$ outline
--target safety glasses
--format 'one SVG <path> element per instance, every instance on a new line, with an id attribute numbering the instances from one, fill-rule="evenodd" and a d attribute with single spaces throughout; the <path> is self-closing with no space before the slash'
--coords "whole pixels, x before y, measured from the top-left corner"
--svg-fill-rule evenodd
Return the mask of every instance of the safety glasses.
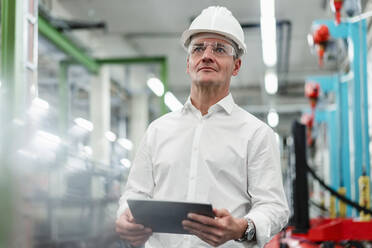
<path id="1" fill-rule="evenodd" d="M 208 46 L 211 46 L 211 50 L 213 55 L 217 57 L 235 56 L 236 55 L 235 50 L 232 45 L 216 42 L 209 42 L 203 41 L 205 42 L 198 42 L 190 44 L 188 48 L 188 54 L 195 57 L 201 57 L 204 53 Z"/>

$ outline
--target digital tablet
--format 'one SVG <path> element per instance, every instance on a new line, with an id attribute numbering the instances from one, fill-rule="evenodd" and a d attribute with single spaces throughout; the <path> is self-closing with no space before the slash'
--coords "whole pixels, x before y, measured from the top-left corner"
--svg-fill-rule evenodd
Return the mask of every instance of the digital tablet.
<path id="1" fill-rule="evenodd" d="M 212 204 L 199 203 L 183 202 L 166 201 L 150 200 L 138 200 L 128 199 L 127 201 L 131 212 L 136 222 L 152 229 L 153 232 L 168 233 L 189 234 L 188 231 L 184 230 L 182 225 L 182 221 L 187 219 L 187 213 L 193 213 L 200 214 L 214 218 L 215 216 L 213 212 Z"/>

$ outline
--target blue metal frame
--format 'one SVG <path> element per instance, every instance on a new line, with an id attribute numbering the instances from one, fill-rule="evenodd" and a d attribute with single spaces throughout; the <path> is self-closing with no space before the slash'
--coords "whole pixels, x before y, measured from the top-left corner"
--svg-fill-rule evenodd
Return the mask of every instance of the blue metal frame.
<path id="1" fill-rule="evenodd" d="M 319 20 L 314 22 L 315 25 L 327 25 L 333 38 L 348 38 L 351 42 L 352 50 L 353 54 L 348 54 L 351 59 L 351 65 L 350 72 L 353 77 L 348 85 L 344 82 L 340 84 L 338 89 L 340 97 L 338 105 L 341 107 L 341 116 L 340 116 L 342 123 L 346 123 L 348 120 L 348 116 L 347 85 L 351 86 L 352 104 L 354 156 L 354 177 L 355 191 L 354 200 L 359 198 L 359 187 L 357 186 L 358 178 L 362 175 L 363 169 L 363 165 L 365 165 L 367 175 L 370 176 L 370 156 L 369 152 L 368 101 L 367 66 L 367 62 L 366 53 L 367 49 L 366 36 L 366 21 L 362 20 L 354 23 L 342 23 L 338 25 L 332 20 Z M 342 150 L 341 151 L 343 167 L 346 166 L 345 161 L 348 157 L 345 151 L 350 151 L 343 145 L 348 139 L 348 128 L 342 128 Z M 361 93 L 361 89 L 363 89 L 363 96 Z M 347 197 L 349 191 L 347 189 Z"/>
<path id="2" fill-rule="evenodd" d="M 306 82 L 315 82 L 319 84 L 322 93 L 328 93 L 332 92 L 335 93 L 335 98 L 337 106 L 336 110 L 317 110 L 315 113 L 315 121 L 320 122 L 326 122 L 328 126 L 328 136 L 329 138 L 328 143 L 330 154 L 330 164 L 331 186 L 336 191 L 341 187 L 346 187 L 346 196 L 351 200 L 351 189 L 350 166 L 349 135 L 348 101 L 348 87 L 347 83 L 341 81 L 340 77 L 337 75 L 330 75 L 328 76 L 311 76 L 306 79 Z M 347 216 L 352 216 L 352 210 L 349 206 L 347 209 Z"/>

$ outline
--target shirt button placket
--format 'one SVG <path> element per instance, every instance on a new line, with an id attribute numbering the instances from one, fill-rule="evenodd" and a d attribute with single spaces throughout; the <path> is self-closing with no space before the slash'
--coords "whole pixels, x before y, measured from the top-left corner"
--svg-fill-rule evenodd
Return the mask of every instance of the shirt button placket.
<path id="1" fill-rule="evenodd" d="M 196 178 L 197 174 L 198 158 L 199 147 L 201 134 L 204 122 L 202 116 L 199 120 L 199 124 L 197 125 L 194 137 L 192 148 L 191 156 L 191 160 L 189 176 L 189 186 L 187 198 L 190 201 L 195 200 L 196 188 Z"/>

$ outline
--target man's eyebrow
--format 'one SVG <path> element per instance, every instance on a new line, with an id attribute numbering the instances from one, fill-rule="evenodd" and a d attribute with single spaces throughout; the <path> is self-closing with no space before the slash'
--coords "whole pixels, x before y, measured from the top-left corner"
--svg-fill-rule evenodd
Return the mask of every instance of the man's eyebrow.
<path id="1" fill-rule="evenodd" d="M 205 44 L 202 42 L 197 43 L 191 44 L 194 46 L 203 46 Z"/>
<path id="2" fill-rule="evenodd" d="M 225 47 L 226 45 L 222 43 L 218 43 L 217 41 L 216 45 L 217 43 L 217 47 Z"/>

